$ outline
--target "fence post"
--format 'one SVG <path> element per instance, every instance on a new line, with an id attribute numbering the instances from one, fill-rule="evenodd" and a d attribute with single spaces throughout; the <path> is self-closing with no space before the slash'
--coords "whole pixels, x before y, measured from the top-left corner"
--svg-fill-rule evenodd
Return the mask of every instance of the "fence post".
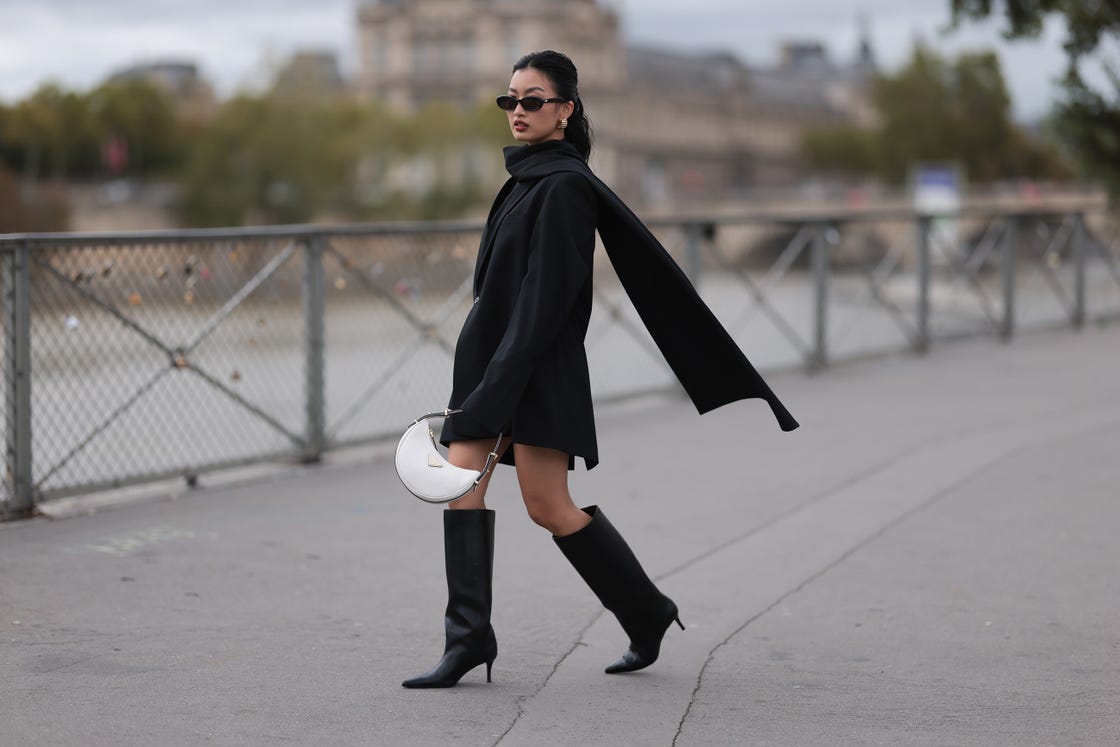
<path id="1" fill-rule="evenodd" d="M 1079 212 L 1074 214 L 1073 218 L 1074 222 L 1073 243 L 1074 273 L 1075 273 L 1074 306 L 1071 320 L 1074 327 L 1079 329 L 1084 327 L 1086 312 L 1086 269 L 1087 253 L 1085 243 L 1085 235 L 1084 214 Z"/>
<path id="2" fill-rule="evenodd" d="M 1007 215 L 1003 238 L 1001 255 L 1002 271 L 1004 313 L 1000 330 L 1000 334 L 1004 341 L 1009 341 L 1014 333 L 1015 319 L 1016 252 L 1017 230 L 1017 218 L 1013 215 Z"/>
<path id="3" fill-rule="evenodd" d="M 809 366 L 810 370 L 820 370 L 827 366 L 828 361 L 827 334 L 828 321 L 827 316 L 829 264 L 828 247 L 826 237 L 827 223 L 821 223 L 817 227 L 812 243 L 811 256 L 815 294 L 814 325 L 814 348 Z"/>
<path id="4" fill-rule="evenodd" d="M 920 216 L 917 222 L 917 275 L 918 285 L 917 308 L 917 334 L 914 347 L 916 352 L 923 353 L 928 352 L 930 339 L 930 296 L 931 274 L 930 239 L 931 219 L 927 216 Z"/>
<path id="5" fill-rule="evenodd" d="M 694 286 L 699 289 L 701 270 L 701 244 L 703 230 L 701 224 L 687 223 L 684 228 L 686 237 L 685 252 L 683 259 L 683 268 L 686 275 Z"/>
<path id="6" fill-rule="evenodd" d="M 302 292 L 305 336 L 305 386 L 306 406 L 305 445 L 302 459 L 305 463 L 320 462 L 325 446 L 325 409 L 324 296 L 323 239 L 321 235 L 315 234 L 307 237 L 305 244 L 305 257 Z"/>
<path id="7" fill-rule="evenodd" d="M 24 243 L 3 255 L 3 304 L 5 336 L 5 355 L 4 388 L 8 392 L 6 432 L 5 475 L 10 491 L 9 501 L 0 505 L 0 517 L 7 519 L 30 517 L 34 507 L 32 463 L 31 419 L 30 290 L 30 244 Z"/>

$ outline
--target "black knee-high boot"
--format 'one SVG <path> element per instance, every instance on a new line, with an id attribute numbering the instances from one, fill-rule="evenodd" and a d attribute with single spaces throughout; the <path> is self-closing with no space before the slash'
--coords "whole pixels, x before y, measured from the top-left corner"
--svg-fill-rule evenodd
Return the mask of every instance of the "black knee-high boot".
<path id="1" fill-rule="evenodd" d="M 488 683 L 492 664 L 497 654 L 497 643 L 491 623 L 494 528 L 495 513 L 491 510 L 444 510 L 445 561 L 448 590 L 448 600 L 445 616 L 446 641 L 444 654 L 436 667 L 427 673 L 401 683 L 405 688 L 438 688 L 454 686 L 465 673 L 482 664 L 486 664 Z"/>
<path id="2" fill-rule="evenodd" d="M 682 629 L 676 604 L 660 592 L 644 571 L 624 539 L 595 505 L 581 509 L 591 516 L 591 522 L 573 534 L 554 538 L 557 545 L 606 608 L 616 616 L 631 642 L 628 650 L 621 659 L 606 668 L 607 673 L 629 672 L 647 667 L 658 659 L 662 639 L 671 623 L 675 620 Z"/>

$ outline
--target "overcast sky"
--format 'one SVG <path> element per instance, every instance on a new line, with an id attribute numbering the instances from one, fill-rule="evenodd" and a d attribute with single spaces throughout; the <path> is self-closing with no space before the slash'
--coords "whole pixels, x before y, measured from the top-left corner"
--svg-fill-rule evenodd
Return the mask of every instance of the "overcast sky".
<path id="1" fill-rule="evenodd" d="M 135 63 L 166 59 L 194 60 L 222 95 L 259 83 L 269 68 L 298 48 L 336 49 L 346 70 L 355 67 L 355 0 L 0 0 L 0 101 L 18 100 L 49 79 L 80 90 L 95 85 L 116 69 Z M 994 22 L 946 35 L 948 0 L 607 0 L 620 10 L 626 40 L 659 44 L 686 51 L 718 48 L 734 52 L 751 65 L 772 64 L 782 39 L 822 40 L 836 60 L 850 59 L 857 45 L 857 17 L 866 15 L 881 65 L 890 71 L 905 61 L 917 37 L 949 52 L 994 46 L 1000 53 L 1018 118 L 1032 120 L 1045 112 L 1054 94 L 1053 79 L 1060 73 L 1064 59 L 1061 48 L 1062 28 L 1053 23 L 1039 41 L 1004 43 Z"/>

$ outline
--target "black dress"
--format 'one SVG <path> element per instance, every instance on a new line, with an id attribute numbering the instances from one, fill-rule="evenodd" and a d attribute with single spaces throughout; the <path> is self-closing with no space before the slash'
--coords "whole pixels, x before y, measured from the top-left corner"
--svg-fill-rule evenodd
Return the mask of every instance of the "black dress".
<path id="1" fill-rule="evenodd" d="M 553 448 L 569 454 L 569 469 L 580 455 L 591 470 L 598 462 L 593 408 L 584 339 L 591 313 L 593 255 L 597 228 L 619 278 L 660 350 L 701 413 L 738 399 L 758 397 L 767 400 L 784 431 L 798 425 L 705 305 L 674 261 L 631 211 L 589 169 L 569 142 L 552 141 L 534 146 L 513 146 L 505 149 L 506 165 L 511 177 L 499 193 L 490 212 L 476 263 L 473 304 L 456 343 L 450 408 L 464 410 L 445 421 L 441 443 L 509 435 L 515 443 Z M 513 449 L 508 449 L 502 461 L 513 465 Z"/>

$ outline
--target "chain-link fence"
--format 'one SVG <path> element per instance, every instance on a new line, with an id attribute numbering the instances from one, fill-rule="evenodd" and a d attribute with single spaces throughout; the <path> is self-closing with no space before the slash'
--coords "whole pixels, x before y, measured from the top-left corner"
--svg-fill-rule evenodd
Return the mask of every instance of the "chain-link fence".
<path id="1" fill-rule="evenodd" d="M 417 415 L 446 404 L 455 337 L 471 302 L 472 267 L 482 227 L 471 223 L 0 237 L 4 321 L 2 418 L 6 470 L 0 490 L 0 516 L 26 516 L 37 502 L 73 494 L 271 460 L 317 460 L 326 450 L 394 436 Z M 702 295 L 757 366 L 763 369 L 824 366 L 832 361 L 905 349 L 923 351 L 935 340 L 986 333 L 1006 338 L 1021 328 L 1120 317 L 1120 224 L 1106 213 L 965 213 L 943 220 L 903 213 L 871 213 L 803 219 L 755 217 L 653 222 L 651 227 L 697 285 Z M 600 401 L 674 386 L 674 379 L 600 251 L 594 312 L 587 338 L 594 393 Z"/>

